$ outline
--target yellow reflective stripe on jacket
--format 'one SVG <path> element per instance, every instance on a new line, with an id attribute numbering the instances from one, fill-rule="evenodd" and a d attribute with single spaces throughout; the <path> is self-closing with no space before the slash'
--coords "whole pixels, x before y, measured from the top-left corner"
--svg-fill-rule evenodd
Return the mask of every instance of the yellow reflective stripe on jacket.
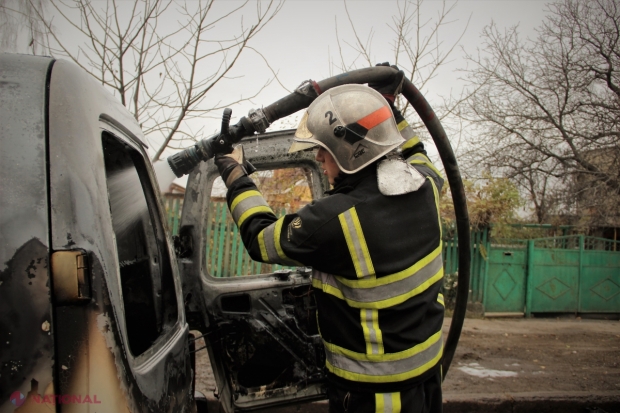
<path id="1" fill-rule="evenodd" d="M 410 164 L 414 165 L 418 165 L 425 166 L 432 170 L 437 176 L 441 178 L 442 176 L 441 172 L 437 169 L 427 156 L 422 153 L 417 153 L 414 155 L 410 156 L 407 160 Z"/>
<path id="2" fill-rule="evenodd" d="M 232 217 L 239 228 L 247 218 L 257 213 L 274 213 L 268 205 L 259 191 L 251 190 L 242 193 L 233 200 L 230 206 Z"/>
<path id="3" fill-rule="evenodd" d="M 406 120 L 402 120 L 397 126 L 402 138 L 406 141 L 414 137 L 415 137 L 415 133 Z"/>
<path id="4" fill-rule="evenodd" d="M 259 234 L 258 239 L 261 255 L 264 262 L 291 265 L 301 265 L 301 264 L 287 257 L 282 248 L 280 243 L 280 239 L 284 218 L 282 217 L 264 229 Z"/>
<path id="5" fill-rule="evenodd" d="M 406 380 L 421 375 L 436 365 L 442 357 L 443 347 L 442 331 L 438 331 L 424 342 L 404 351 L 379 355 L 357 353 L 343 348 L 330 343 L 324 342 L 326 353 L 326 365 L 329 371 L 336 375 L 345 379 L 359 382 L 380 383 Z"/>
<path id="6" fill-rule="evenodd" d="M 438 220 L 438 225 L 440 238 L 442 237 L 442 233 L 443 229 L 441 221 L 440 208 L 440 198 L 438 189 L 435 182 L 432 178 L 428 177 L 427 178 L 430 182 L 433 189 L 434 196 L 436 209 Z"/>
<path id="7" fill-rule="evenodd" d="M 375 413 L 401 413 L 401 399 L 399 391 L 394 393 L 375 393 Z"/>
<path id="8" fill-rule="evenodd" d="M 438 296 L 437 300 L 441 305 L 445 307 L 444 297 L 443 294 L 439 293 Z"/>
<path id="9" fill-rule="evenodd" d="M 441 252 L 441 243 L 436 249 L 407 269 L 400 272 L 382 277 L 357 280 L 351 280 L 314 270 L 312 284 L 316 288 L 320 289 L 329 294 L 346 301 L 349 306 L 356 308 L 384 309 L 399 304 L 416 295 L 420 294 L 443 277 L 443 262 Z"/>
<path id="10" fill-rule="evenodd" d="M 384 354 L 384 350 L 382 334 L 378 324 L 378 310 L 374 309 L 361 309 L 360 314 L 361 324 L 366 344 L 367 354 Z"/>
<path id="11" fill-rule="evenodd" d="M 239 217 L 238 221 L 236 221 L 237 225 L 240 227 L 246 219 L 253 215 L 260 213 L 269 213 L 273 214 L 273 213 L 272 209 L 268 206 L 260 206 L 252 208 L 251 208 L 246 211 Z"/>
<path id="12" fill-rule="evenodd" d="M 258 242 L 261 255 L 261 258 L 263 262 L 270 262 L 269 254 L 268 254 L 264 238 L 265 234 L 265 230 L 264 230 L 259 233 L 258 238 Z"/>
<path id="13" fill-rule="evenodd" d="M 411 148 L 420 143 L 420 139 L 416 136 L 414 136 L 414 137 L 407 140 L 401 147 L 401 151 Z"/>
<path id="14" fill-rule="evenodd" d="M 354 207 L 340 214 L 339 218 L 346 241 L 358 278 L 374 276 L 375 272 L 361 226 L 355 207 Z"/>

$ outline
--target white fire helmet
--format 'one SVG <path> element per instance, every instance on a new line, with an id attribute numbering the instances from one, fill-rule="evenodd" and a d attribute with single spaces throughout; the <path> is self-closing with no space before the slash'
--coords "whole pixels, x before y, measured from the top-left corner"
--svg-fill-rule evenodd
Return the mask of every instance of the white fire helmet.
<path id="1" fill-rule="evenodd" d="M 364 168 L 404 142 L 399 132 L 390 107 L 382 95 L 371 88 L 363 85 L 351 84 L 332 88 L 320 95 L 308 108 L 295 133 L 294 141 L 288 152 L 295 152 L 321 146 L 331 153 L 343 173 L 352 174 Z"/>

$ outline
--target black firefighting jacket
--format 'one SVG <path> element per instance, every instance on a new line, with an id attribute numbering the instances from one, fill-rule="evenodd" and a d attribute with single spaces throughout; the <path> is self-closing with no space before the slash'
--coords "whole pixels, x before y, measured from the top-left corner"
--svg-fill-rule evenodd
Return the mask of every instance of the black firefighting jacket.
<path id="1" fill-rule="evenodd" d="M 438 210 L 442 179 L 427 157 L 422 145 L 415 137 L 402 146 L 407 159 L 428 179 L 417 191 L 397 196 L 383 196 L 378 189 L 376 163 L 354 174 L 340 178 L 328 197 L 312 202 L 295 213 L 277 218 L 249 177 L 243 177 L 232 183 L 227 194 L 228 204 L 251 258 L 262 262 L 313 267 L 312 284 L 317 302 L 319 330 L 324 343 L 330 380 L 343 388 L 379 392 L 398 391 L 417 384 L 438 371 L 443 348 L 442 327 L 444 308 L 440 288 L 443 275 L 441 225 Z"/>

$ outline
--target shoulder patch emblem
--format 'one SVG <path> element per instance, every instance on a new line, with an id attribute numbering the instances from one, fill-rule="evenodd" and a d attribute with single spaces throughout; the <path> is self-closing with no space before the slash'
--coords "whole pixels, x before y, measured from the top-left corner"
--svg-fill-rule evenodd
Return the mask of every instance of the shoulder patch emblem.
<path id="1" fill-rule="evenodd" d="M 302 224 L 302 221 L 300 217 L 296 217 L 291 223 L 291 226 L 296 229 L 297 229 L 301 228 Z"/>

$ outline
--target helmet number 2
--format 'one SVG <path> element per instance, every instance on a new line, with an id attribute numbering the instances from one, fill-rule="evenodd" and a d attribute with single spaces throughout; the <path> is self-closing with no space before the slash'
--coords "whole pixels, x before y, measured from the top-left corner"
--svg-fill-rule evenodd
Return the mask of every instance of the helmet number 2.
<path id="1" fill-rule="evenodd" d="M 329 115 L 329 125 L 331 125 L 338 120 L 336 119 L 331 111 L 327 111 L 325 114 L 326 119 Z"/>

